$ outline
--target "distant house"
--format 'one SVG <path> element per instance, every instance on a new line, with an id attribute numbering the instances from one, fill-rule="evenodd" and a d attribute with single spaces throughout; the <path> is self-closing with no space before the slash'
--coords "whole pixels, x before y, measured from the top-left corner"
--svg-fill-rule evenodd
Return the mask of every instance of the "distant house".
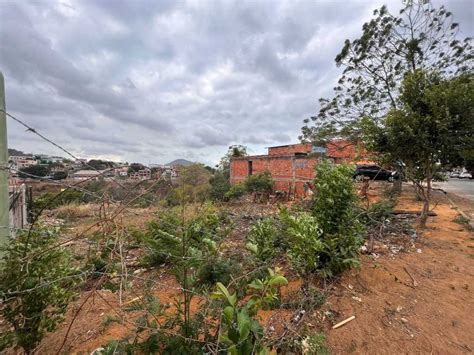
<path id="1" fill-rule="evenodd" d="M 304 197 L 308 189 L 315 177 L 315 168 L 320 158 L 324 157 L 331 160 L 337 164 L 342 163 L 356 163 L 365 154 L 365 150 L 361 147 L 353 144 L 348 141 L 340 139 L 332 141 L 323 147 L 315 146 L 311 144 L 297 144 L 269 147 L 267 155 L 261 155 L 240 157 L 232 158 L 230 166 L 230 181 L 232 185 L 244 182 L 249 175 L 258 174 L 267 171 L 271 173 L 274 184 L 274 190 L 286 192 L 289 196 Z"/>
<path id="2" fill-rule="evenodd" d="M 134 172 L 129 175 L 130 179 L 135 180 L 147 180 L 151 179 L 151 169 L 147 168 L 145 168 L 135 172 Z"/>
<path id="3" fill-rule="evenodd" d="M 74 167 L 76 168 L 80 168 L 87 164 L 87 159 L 76 159 L 74 162 Z"/>
<path id="4" fill-rule="evenodd" d="M 79 170 L 70 175 L 72 179 L 77 180 L 90 180 L 92 181 L 97 180 L 103 176 L 104 171 L 86 170 Z"/>
<path id="5" fill-rule="evenodd" d="M 9 157 L 9 161 L 13 166 L 14 169 L 19 170 L 23 168 L 30 167 L 28 166 L 38 165 L 38 161 L 31 155 L 20 155 L 18 156 L 11 156 Z"/>
<path id="6" fill-rule="evenodd" d="M 127 177 L 128 175 L 128 167 L 124 166 L 123 167 L 119 167 L 114 169 L 114 172 L 115 176 L 122 177 Z"/>

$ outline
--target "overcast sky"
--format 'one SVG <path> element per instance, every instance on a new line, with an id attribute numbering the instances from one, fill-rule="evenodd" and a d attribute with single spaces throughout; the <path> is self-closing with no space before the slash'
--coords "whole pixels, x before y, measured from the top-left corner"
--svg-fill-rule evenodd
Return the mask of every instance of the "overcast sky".
<path id="1" fill-rule="evenodd" d="M 304 119 L 316 113 L 318 97 L 329 95 L 340 72 L 333 61 L 346 39 L 360 36 L 362 24 L 372 17 L 372 10 L 386 3 L 394 13 L 401 7 L 401 0 L 385 1 L 318 0 L 314 1 L 209 1 L 205 0 L 183 1 L 158 0 L 108 1 L 65 0 L 59 1 L 0 0 L 0 69 L 5 75 L 7 110 L 81 157 L 95 157 L 146 163 L 164 163 L 180 157 L 213 165 L 231 144 L 245 144 L 251 153 L 265 153 L 265 146 L 295 143 Z M 29 152 L 65 155 L 9 119 L 8 124 L 9 147 Z M 473 0 L 452 0 L 442 2 L 454 15 L 454 21 L 459 22 L 463 36 L 473 36 Z"/>

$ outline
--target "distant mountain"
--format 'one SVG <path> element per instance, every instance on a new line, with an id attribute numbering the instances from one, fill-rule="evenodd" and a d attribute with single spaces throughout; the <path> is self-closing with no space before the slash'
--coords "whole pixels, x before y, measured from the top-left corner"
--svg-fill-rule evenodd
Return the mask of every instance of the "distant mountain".
<path id="1" fill-rule="evenodd" d="M 173 161 L 166 164 L 166 165 L 173 166 L 188 166 L 194 164 L 194 163 L 185 159 L 177 159 Z"/>

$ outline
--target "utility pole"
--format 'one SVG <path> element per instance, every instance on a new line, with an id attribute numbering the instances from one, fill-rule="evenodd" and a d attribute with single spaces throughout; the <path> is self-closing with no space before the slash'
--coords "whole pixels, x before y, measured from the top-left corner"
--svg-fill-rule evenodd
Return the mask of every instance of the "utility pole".
<path id="1" fill-rule="evenodd" d="M 9 172 L 7 168 L 8 164 L 8 154 L 7 133 L 6 114 L 5 91 L 4 78 L 2 72 L 0 72 L 0 247 L 6 246 L 9 241 L 10 236 L 9 221 L 9 191 L 8 180 Z M 4 254 L 0 251 L 0 257 Z"/>

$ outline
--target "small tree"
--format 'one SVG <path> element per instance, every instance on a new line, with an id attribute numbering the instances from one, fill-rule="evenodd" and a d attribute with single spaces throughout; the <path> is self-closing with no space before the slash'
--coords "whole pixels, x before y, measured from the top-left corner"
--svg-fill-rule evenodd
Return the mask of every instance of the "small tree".
<path id="1" fill-rule="evenodd" d="M 462 154 L 472 143 L 472 133 L 474 129 L 474 104 L 472 99 L 474 95 L 474 84 L 470 78 L 462 77 L 451 80 L 442 80 L 438 74 L 420 71 L 407 75 L 403 82 L 400 99 L 403 105 L 400 109 L 394 109 L 390 111 L 380 127 L 373 128 L 369 141 L 375 142 L 374 147 L 381 153 L 393 158 L 401 159 L 405 165 L 405 176 L 415 184 L 423 200 L 423 207 L 420 220 L 420 226 L 425 227 L 429 211 L 431 196 L 431 183 L 436 172 L 441 168 L 454 164 L 461 159 Z"/>
<path id="2" fill-rule="evenodd" d="M 225 194 L 229 191 L 231 187 L 228 176 L 226 176 L 224 172 L 220 171 L 216 171 L 212 177 L 210 178 L 209 182 L 211 186 L 211 190 L 210 194 L 212 199 L 217 201 L 221 201 L 225 199 Z"/>
<path id="3" fill-rule="evenodd" d="M 68 304 L 75 295 L 75 287 L 80 279 L 79 271 L 72 266 L 72 260 L 67 252 L 61 248 L 51 248 L 57 241 L 57 233 L 45 230 L 33 230 L 29 236 L 25 233 L 17 236 L 6 249 L 6 254 L 2 261 L 0 268 L 0 295 L 3 317 L 11 327 L 0 335 L 0 351 L 10 346 L 15 345 L 21 346 L 27 354 L 32 353 L 35 348 L 47 332 L 53 331 L 62 320 Z"/>
<path id="4" fill-rule="evenodd" d="M 184 167 L 180 167 L 179 172 L 179 176 L 176 183 L 176 187 L 171 191 L 167 198 L 169 205 L 176 205 L 181 204 L 184 199 L 184 203 L 202 203 L 209 198 L 211 190 L 211 186 L 209 182 L 211 174 L 209 172 L 202 164 L 194 164 Z"/>

